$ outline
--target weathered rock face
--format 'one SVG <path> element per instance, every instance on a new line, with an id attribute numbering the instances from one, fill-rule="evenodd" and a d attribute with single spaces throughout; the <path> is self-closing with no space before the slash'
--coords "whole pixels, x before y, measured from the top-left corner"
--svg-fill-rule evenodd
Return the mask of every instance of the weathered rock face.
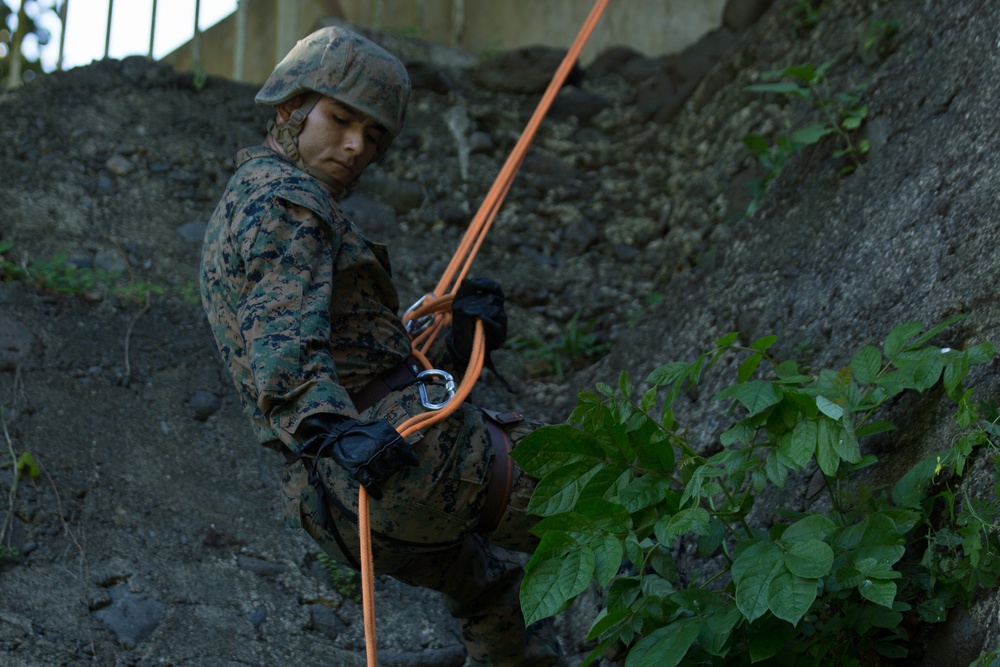
<path id="1" fill-rule="evenodd" d="M 530 361 L 512 350 L 495 356 L 500 369 L 519 391 L 512 395 L 487 374 L 476 390 L 477 401 L 554 420 L 565 419 L 578 391 L 627 370 L 639 379 L 661 362 L 689 358 L 724 332 L 738 329 L 745 338 L 777 333 L 780 357 L 808 348 L 813 366 L 842 366 L 857 346 L 880 342 L 894 325 L 915 319 L 933 323 L 960 312 L 970 315 L 941 342 L 957 346 L 999 339 L 997 174 L 992 158 L 1000 146 L 995 117 L 1000 6 L 972 0 L 947 3 L 845 0 L 825 9 L 816 26 L 805 26 L 785 3 L 733 1 L 724 27 L 681 55 L 647 59 L 624 47 L 607 52 L 562 91 L 519 174 L 473 271 L 502 279 L 509 296 L 512 334 L 553 341 L 576 316 L 613 347 L 597 364 L 561 377 L 532 377 Z M 49 476 L 21 487 L 9 536 L 25 559 L 0 571 L 0 646 L 16 665 L 143 664 L 189 660 L 203 664 L 364 664 L 360 611 L 347 588 L 333 589 L 310 541 L 281 529 L 278 462 L 254 446 L 230 383 L 218 362 L 199 306 L 185 299 L 197 275 L 200 232 L 228 178 L 235 149 L 262 140 L 266 113 L 252 106 L 254 88 L 213 80 L 196 92 L 190 75 L 139 58 L 100 63 L 49 77 L 0 98 L 0 244 L 14 244 L 3 257 L 27 265 L 66 253 L 70 262 L 163 288 L 146 304 L 87 290 L 91 302 L 0 281 L 0 399 L 11 444 L 41 460 Z M 377 37 L 407 60 L 417 85 L 404 134 L 343 206 L 373 239 L 390 241 L 396 278 L 406 303 L 431 288 L 537 102 L 539 74 L 552 54 L 533 51 L 507 56 L 497 91 L 482 87 L 498 77 L 486 62 L 470 77 L 467 54 L 443 61 L 419 44 L 385 34 Z M 840 92 L 865 83 L 871 154 L 855 173 L 842 177 L 831 139 L 794 156 L 751 218 L 743 215 L 758 167 L 742 138 L 812 123 L 810 108 L 743 90 L 760 72 L 831 60 L 830 86 Z M 384 580 L 377 604 L 385 664 L 462 664 L 455 627 L 433 596 Z M 947 408 L 933 397 L 898 406 L 899 438 L 880 442 L 880 458 L 896 471 L 953 436 Z M 928 643 L 925 665 L 963 664 L 998 643 L 997 597 L 988 595 Z M 884 54 L 864 47 L 873 20 L 898 22 L 898 31 Z M 704 443 L 717 438 L 719 425 L 704 401 L 688 407 Z M 568 652 L 580 656 L 588 618 L 562 624 Z M 992 365 L 971 378 L 982 399 L 998 393 Z M 142 611 L 140 624 L 126 624 L 130 609 Z M 10 469 L 0 469 L 0 486 L 8 488 Z"/>

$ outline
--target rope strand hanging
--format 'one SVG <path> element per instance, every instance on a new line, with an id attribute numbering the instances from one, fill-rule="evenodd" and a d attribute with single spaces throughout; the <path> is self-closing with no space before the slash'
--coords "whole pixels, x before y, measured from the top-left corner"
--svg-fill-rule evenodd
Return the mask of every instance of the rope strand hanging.
<path id="1" fill-rule="evenodd" d="M 457 288 L 465 278 L 477 254 L 548 111 L 610 0 L 596 0 L 592 9 L 549 84 L 539 103 L 477 212 L 435 289 L 404 315 L 404 324 L 426 317 L 432 318 L 431 325 L 413 339 L 413 352 L 428 369 L 426 354 L 437 335 L 450 321 L 450 308 Z M 374 574 L 368 499 L 367 493 L 362 486 L 359 492 L 359 533 L 364 619 L 368 667 L 377 667 L 377 648 L 374 603 Z M 468 398 L 482 370 L 485 359 L 485 337 L 482 322 L 477 322 L 472 352 L 468 366 L 454 395 L 443 409 L 411 417 L 400 427 L 400 435 L 405 438 L 450 416 Z"/>

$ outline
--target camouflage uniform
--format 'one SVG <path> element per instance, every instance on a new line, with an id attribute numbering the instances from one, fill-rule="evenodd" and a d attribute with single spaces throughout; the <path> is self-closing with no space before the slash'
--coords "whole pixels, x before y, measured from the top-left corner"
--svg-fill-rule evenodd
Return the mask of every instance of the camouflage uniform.
<path id="1" fill-rule="evenodd" d="M 410 416 L 424 412 L 415 385 L 390 393 L 359 415 L 350 396 L 377 374 L 406 361 L 412 346 L 398 314 L 399 305 L 385 247 L 369 242 L 341 212 L 330 190 L 284 157 L 264 146 L 245 148 L 236 155 L 237 168 L 209 223 L 201 265 L 201 293 L 220 352 L 230 371 L 258 441 L 268 448 L 295 453 L 302 447 L 293 435 L 304 416 L 331 412 L 361 419 L 383 418 L 398 428 Z M 409 437 L 420 466 L 404 468 L 383 485 L 384 498 L 369 504 L 376 572 L 442 592 L 449 610 L 462 622 L 466 646 L 473 664 L 506 665 L 561 665 L 559 648 L 550 627 L 525 629 L 518 600 L 522 560 L 510 551 L 531 551 L 537 540 L 528 533 L 535 521 L 524 512 L 535 482 L 515 466 L 510 502 L 497 528 L 484 536 L 477 531 L 494 460 L 482 410 L 466 403 L 447 420 Z M 289 524 L 304 529 L 336 560 L 358 566 L 357 509 L 359 486 L 339 465 L 328 459 L 319 459 L 307 468 L 300 459 L 286 465 L 283 485 Z M 514 444 L 538 424 L 526 421 L 507 430 Z"/>

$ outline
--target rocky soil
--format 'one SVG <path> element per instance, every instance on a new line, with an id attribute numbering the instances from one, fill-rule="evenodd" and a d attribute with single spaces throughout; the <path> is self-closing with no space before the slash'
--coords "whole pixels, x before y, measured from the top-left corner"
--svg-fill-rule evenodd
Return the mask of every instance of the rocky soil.
<path id="1" fill-rule="evenodd" d="M 816 26 L 804 25 L 794 3 L 732 1 L 721 28 L 687 51 L 662 58 L 644 57 L 622 44 L 572 74 L 537 138 L 472 272 L 500 278 L 509 295 L 512 345 L 495 357 L 514 394 L 487 373 L 476 389 L 476 401 L 558 422 L 566 418 L 577 392 L 626 368 L 638 377 L 657 364 L 688 356 L 725 331 L 779 334 L 787 351 L 809 348 L 818 363 L 836 363 L 861 342 L 877 342 L 896 323 L 966 311 L 979 314 L 961 333 L 968 340 L 988 338 L 1000 329 L 992 255 L 997 209 L 989 161 L 1000 147 L 992 106 L 999 12 L 983 2 L 842 1 L 827 9 Z M 2 544 L 18 550 L 0 569 L 0 663 L 14 665 L 364 665 L 364 633 L 348 570 L 335 585 L 311 541 L 285 529 L 279 513 L 278 458 L 254 445 L 194 295 L 202 231 L 231 171 L 234 150 L 261 141 L 267 113 L 252 104 L 256 87 L 215 79 L 195 87 L 193 75 L 136 57 L 55 73 L 0 98 L 0 254 L 9 264 L 0 284 L 0 461 L 29 452 L 40 468 L 0 508 Z M 416 85 L 406 130 L 384 162 L 374 166 L 343 206 L 373 240 L 389 242 L 399 287 L 407 304 L 433 287 L 562 56 L 550 49 L 527 49 L 486 60 L 393 35 L 372 35 L 406 60 Z M 798 156 L 751 219 L 743 215 L 760 168 L 742 142 L 746 134 L 770 135 L 800 121 L 809 109 L 743 90 L 764 71 L 830 59 L 836 89 L 868 83 L 870 164 L 843 178 L 827 144 Z M 465 658 L 454 625 L 435 595 L 380 578 L 377 599 L 380 664 L 461 666 Z M 918 652 L 930 665 L 969 664 L 966 655 L 997 647 L 996 602 L 988 598 Z M 582 605 L 560 623 L 567 653 L 579 660 L 592 610 Z M 893 21 L 899 27 L 883 52 L 865 47 L 874 20 Z M 566 350 L 562 375 L 536 352 Z M 571 332 L 594 334 L 591 343 L 573 347 L 566 339 Z M 0 468 L 0 488 L 11 488 L 10 466 Z M 102 279 L 87 285 L 70 266 Z M 978 378 L 987 391 L 997 389 L 991 376 Z"/>

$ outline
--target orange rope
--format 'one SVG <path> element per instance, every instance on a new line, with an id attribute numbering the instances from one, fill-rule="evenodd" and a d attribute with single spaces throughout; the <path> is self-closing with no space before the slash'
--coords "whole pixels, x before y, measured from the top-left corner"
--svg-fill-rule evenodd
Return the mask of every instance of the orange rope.
<path id="1" fill-rule="evenodd" d="M 455 291 L 465 278 L 486 236 L 542 122 L 610 0 L 596 0 L 595 4 L 559 67 L 515 146 L 465 233 L 459 246 L 432 294 L 427 295 L 422 304 L 404 315 L 404 322 L 431 315 L 434 322 L 413 340 L 413 351 L 426 368 L 430 368 L 426 354 L 437 335 L 451 320 L 450 310 Z M 361 487 L 359 494 L 359 522 L 362 574 L 363 605 L 368 667 L 377 667 L 377 649 L 374 607 L 374 574 L 367 492 Z M 400 429 L 401 436 L 405 438 L 417 431 L 445 419 L 457 410 L 468 397 L 483 368 L 485 357 L 485 338 L 483 324 L 477 321 L 471 358 L 456 393 L 442 410 L 417 415 L 404 422 Z"/>

